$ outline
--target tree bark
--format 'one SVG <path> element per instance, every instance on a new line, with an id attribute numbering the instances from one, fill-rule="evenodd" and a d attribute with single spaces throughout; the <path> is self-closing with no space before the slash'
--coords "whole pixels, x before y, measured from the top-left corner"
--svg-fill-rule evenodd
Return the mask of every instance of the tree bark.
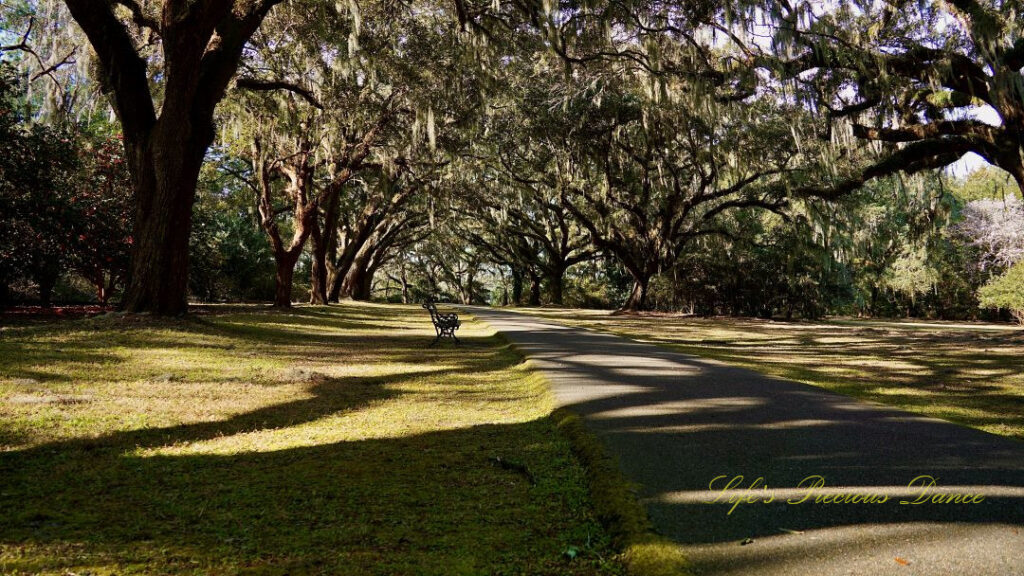
<path id="1" fill-rule="evenodd" d="M 314 222 L 310 233 L 311 253 L 312 258 L 310 274 L 310 304 L 321 305 L 326 305 L 328 301 L 327 243 L 324 238 L 319 222 Z"/>
<path id="2" fill-rule="evenodd" d="M 563 305 L 564 297 L 564 281 L 565 267 L 555 267 L 548 271 L 546 280 L 547 282 L 547 292 L 550 305 L 551 304 L 559 306 Z"/>
<path id="3" fill-rule="evenodd" d="M 236 71 L 244 48 L 271 8 L 282 0 L 259 0 L 235 7 L 233 2 L 166 2 L 160 17 L 143 17 L 146 27 L 159 31 L 162 65 L 158 89 L 161 94 L 158 117 L 147 61 L 140 55 L 133 37 L 139 30 L 130 28 L 116 15 L 117 3 L 88 0 L 64 0 L 72 16 L 85 33 L 97 57 L 101 83 L 110 94 L 124 135 L 125 154 L 133 182 L 136 207 L 130 275 L 122 305 L 127 311 L 177 315 L 187 311 L 188 246 L 196 188 L 205 152 L 214 139 L 213 115 Z"/>
<path id="4" fill-rule="evenodd" d="M 533 306 L 541 306 L 541 280 L 539 275 L 529 271 L 530 279 L 530 289 L 528 305 Z"/>
<path id="5" fill-rule="evenodd" d="M 409 304 L 410 302 L 409 284 L 407 275 L 404 264 L 402 265 L 400 277 L 402 298 L 402 304 Z"/>
<path id="6" fill-rule="evenodd" d="M 188 246 L 192 220 L 192 209 L 203 156 L 212 136 L 184 146 L 157 142 L 147 143 L 147 147 L 160 147 L 159 152 L 144 153 L 141 158 L 136 158 L 133 178 L 135 186 L 136 206 L 131 263 L 127 287 L 122 305 L 125 310 L 133 312 L 147 311 L 164 315 L 178 315 L 187 312 L 188 260 Z M 186 140 L 192 139 L 182 133 L 166 137 L 172 139 L 184 136 Z M 174 121 L 172 117 L 163 121 Z"/>
<path id="7" fill-rule="evenodd" d="M 359 286 L 358 284 L 356 293 L 353 299 L 361 301 L 370 301 L 372 298 L 372 290 L 373 282 L 377 269 L 371 266 L 366 269 L 361 276 Z"/>
<path id="8" fill-rule="evenodd" d="M 475 274 L 471 272 L 467 272 L 467 280 L 463 286 L 461 297 L 462 303 L 467 305 L 472 304 L 475 280 Z"/>
<path id="9" fill-rule="evenodd" d="M 314 221 L 310 237 L 312 258 L 310 303 L 325 305 L 329 300 L 329 277 L 331 272 L 329 266 L 331 254 L 336 252 L 337 244 L 338 206 L 340 198 L 338 187 L 333 186 L 325 192 L 327 195 L 322 227 L 318 221 Z"/>
<path id="10" fill-rule="evenodd" d="M 273 192 L 270 166 L 257 143 L 254 147 L 253 164 L 254 170 L 259 176 L 257 206 L 260 216 L 260 223 L 269 238 L 275 259 L 277 269 L 276 274 L 275 307 L 287 308 L 291 306 L 291 296 L 295 266 L 309 237 L 316 225 L 317 206 L 308 200 L 308 190 L 312 181 L 313 170 L 307 162 L 308 158 L 297 158 L 294 165 L 287 164 L 274 169 L 286 175 L 288 182 L 285 193 L 294 205 L 292 219 L 292 236 L 289 243 L 285 244 L 277 222 L 273 204 Z"/>
<path id="11" fill-rule="evenodd" d="M 644 310 L 647 305 L 648 290 L 650 277 L 635 277 L 632 290 L 626 301 L 620 309 L 620 311 L 637 311 Z"/>
<path id="12" fill-rule="evenodd" d="M 281 308 L 290 308 L 292 303 L 292 295 L 294 272 L 298 254 L 293 254 L 284 253 L 282 254 L 275 254 L 276 272 L 276 283 L 274 307 Z"/>
<path id="13" fill-rule="evenodd" d="M 511 272 L 512 280 L 512 291 L 511 300 L 513 305 L 518 306 L 522 304 L 523 300 L 523 275 L 521 271 L 513 267 Z"/>
<path id="14" fill-rule="evenodd" d="M 370 257 L 367 250 L 362 250 L 353 261 L 341 282 L 339 293 L 341 299 L 362 300 L 366 300 L 370 297 L 365 287 L 367 274 L 367 269 Z"/>

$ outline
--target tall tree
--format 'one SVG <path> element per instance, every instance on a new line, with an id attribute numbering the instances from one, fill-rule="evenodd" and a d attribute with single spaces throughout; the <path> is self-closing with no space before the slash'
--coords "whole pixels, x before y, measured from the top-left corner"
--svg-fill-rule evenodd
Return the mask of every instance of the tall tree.
<path id="1" fill-rule="evenodd" d="M 165 0 L 159 3 L 134 0 L 65 0 L 73 18 L 85 33 L 96 54 L 101 85 L 109 94 L 123 131 L 126 158 L 132 176 L 136 206 L 131 274 L 123 305 L 129 311 L 180 314 L 187 311 L 188 240 L 191 228 L 191 211 L 200 170 L 207 150 L 215 138 L 214 112 L 234 78 L 245 45 L 278 0 Z"/>

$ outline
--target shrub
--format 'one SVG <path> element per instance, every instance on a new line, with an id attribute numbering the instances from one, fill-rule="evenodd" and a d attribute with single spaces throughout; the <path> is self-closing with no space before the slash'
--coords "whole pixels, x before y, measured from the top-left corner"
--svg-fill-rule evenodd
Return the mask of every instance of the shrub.
<path id="1" fill-rule="evenodd" d="M 1007 308 L 1018 322 L 1024 324 L 1024 262 L 1019 262 L 1010 268 L 1003 274 L 992 279 L 979 290 L 979 302 L 982 307 Z"/>

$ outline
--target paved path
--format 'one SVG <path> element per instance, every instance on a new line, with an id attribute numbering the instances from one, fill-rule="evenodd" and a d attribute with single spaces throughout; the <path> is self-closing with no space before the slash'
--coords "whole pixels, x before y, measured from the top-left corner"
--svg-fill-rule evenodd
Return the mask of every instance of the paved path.
<path id="1" fill-rule="evenodd" d="M 474 307 L 471 311 L 508 336 L 551 380 L 559 403 L 578 413 L 618 459 L 626 476 L 638 484 L 640 495 L 657 530 L 685 547 L 697 574 L 818 575 L 1024 575 L 1024 443 L 916 415 L 610 335 L 553 324 L 526 315 Z M 915 501 L 922 489 L 907 486 L 918 475 L 934 476 L 940 487 L 953 493 L 986 493 L 984 503 L 899 505 L 900 501 Z M 840 498 L 867 493 L 889 496 L 885 503 L 814 503 L 814 496 L 833 494 L 824 489 L 836 488 Z M 745 489 L 758 477 L 765 478 L 770 491 L 721 493 L 717 490 L 739 474 Z M 824 477 L 825 487 L 803 503 L 793 505 L 809 493 L 800 483 L 812 474 Z M 757 495 L 757 503 L 740 503 L 730 515 L 726 496 Z"/>

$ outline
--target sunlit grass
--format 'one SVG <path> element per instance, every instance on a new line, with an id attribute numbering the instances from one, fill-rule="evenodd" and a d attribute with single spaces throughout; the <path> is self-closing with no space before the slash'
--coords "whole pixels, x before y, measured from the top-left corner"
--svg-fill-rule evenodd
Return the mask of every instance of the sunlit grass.
<path id="1" fill-rule="evenodd" d="M 780 322 L 731 318 L 698 318 L 666 314 L 614 315 L 609 312 L 548 309 L 529 309 L 525 311 L 564 323 L 604 331 L 672 347 L 680 351 L 750 368 L 770 375 L 814 385 L 1018 439 L 1024 439 L 1024 331 L 1016 326 L 962 322 L 844 320 L 825 322 Z"/>
<path id="2" fill-rule="evenodd" d="M 483 324 L 468 317 L 459 333 L 464 345 L 427 348 L 434 335 L 427 314 L 417 307 L 348 304 L 328 307 L 303 307 L 285 313 L 256 308 L 204 309 L 188 320 L 161 320 L 113 315 L 94 319 L 4 327 L 0 334 L 0 573 L 83 574 L 173 573 L 362 574 L 616 574 L 608 538 L 593 514 L 582 469 L 549 416 L 552 406 L 545 385 L 526 369 L 519 355 Z M 563 553 L 571 547 L 580 551 L 572 561 Z"/>

